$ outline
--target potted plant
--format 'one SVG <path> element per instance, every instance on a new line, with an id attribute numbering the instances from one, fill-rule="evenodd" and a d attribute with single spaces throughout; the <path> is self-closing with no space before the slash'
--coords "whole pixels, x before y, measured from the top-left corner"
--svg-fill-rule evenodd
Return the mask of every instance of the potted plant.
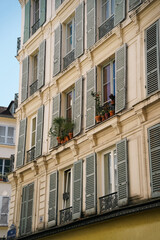
<path id="1" fill-rule="evenodd" d="M 110 107 L 109 111 L 110 117 L 114 115 L 115 113 L 114 106 L 110 106 Z"/>
<path id="2" fill-rule="evenodd" d="M 106 110 L 102 109 L 101 114 L 101 120 L 104 121 L 105 119 L 105 111 Z"/>
<path id="3" fill-rule="evenodd" d="M 93 92 L 92 90 L 91 94 L 93 97 L 96 103 L 96 114 L 95 119 L 97 123 L 101 122 L 101 115 L 100 114 L 102 109 L 100 99 L 100 93 L 96 92 Z"/>
<path id="4" fill-rule="evenodd" d="M 60 144 L 63 136 L 64 126 L 65 119 L 62 117 L 58 117 L 54 118 L 52 125 L 52 126 L 49 131 L 49 136 L 56 136 L 57 138 L 58 144 Z"/>
<path id="5" fill-rule="evenodd" d="M 70 120 L 66 120 L 64 123 L 64 132 L 66 139 L 67 139 L 69 140 L 70 139 L 74 138 L 73 137 L 73 134 L 74 122 Z M 70 138 L 68 139 L 68 137 Z"/>
<path id="6" fill-rule="evenodd" d="M 105 115 L 105 119 L 108 119 L 110 115 L 109 114 L 109 104 L 107 103 L 105 103 L 103 109 L 104 107 Z"/>

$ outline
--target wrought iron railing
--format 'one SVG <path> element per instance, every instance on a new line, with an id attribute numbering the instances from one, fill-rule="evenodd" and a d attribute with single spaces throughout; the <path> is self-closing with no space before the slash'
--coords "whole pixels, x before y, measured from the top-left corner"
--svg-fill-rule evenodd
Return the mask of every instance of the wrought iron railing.
<path id="1" fill-rule="evenodd" d="M 114 16 L 112 16 L 103 23 L 102 24 L 99 28 L 99 39 L 100 39 L 110 31 L 114 28 Z"/>
<path id="2" fill-rule="evenodd" d="M 118 201 L 117 192 L 115 192 L 110 194 L 99 198 L 100 202 L 100 213 L 103 213 L 107 211 L 110 211 L 118 207 Z"/>
<path id="3" fill-rule="evenodd" d="M 28 151 L 27 152 L 27 162 L 30 162 L 34 160 L 35 158 L 35 147 L 33 147 Z"/>
<path id="4" fill-rule="evenodd" d="M 63 69 L 64 69 L 75 60 L 75 50 L 74 49 L 66 55 L 63 59 Z"/>
<path id="5" fill-rule="evenodd" d="M 17 40 L 17 56 L 18 54 L 19 49 L 20 51 L 21 45 L 21 37 L 18 37 Z"/>
<path id="6" fill-rule="evenodd" d="M 38 21 L 33 24 L 32 29 L 32 34 L 34 34 L 39 28 L 40 22 L 40 18 Z"/>
<path id="7" fill-rule="evenodd" d="M 64 209 L 60 210 L 60 224 L 66 224 L 72 221 L 72 207 L 71 207 Z"/>
<path id="8" fill-rule="evenodd" d="M 30 96 L 34 94 L 37 90 L 37 88 L 38 80 L 34 81 L 30 86 Z"/>

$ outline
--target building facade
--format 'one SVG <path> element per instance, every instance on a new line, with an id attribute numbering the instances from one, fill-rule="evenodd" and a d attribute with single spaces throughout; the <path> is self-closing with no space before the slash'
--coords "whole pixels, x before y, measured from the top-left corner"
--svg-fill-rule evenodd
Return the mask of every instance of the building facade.
<path id="1" fill-rule="evenodd" d="M 16 112 L 17 122 L 16 159 L 13 173 L 9 175 L 12 186 L 9 222 L 17 227 L 17 239 L 52 239 L 54 234 L 55 239 L 104 239 L 108 236 L 118 239 L 158 239 L 159 234 L 160 212 L 160 113 L 160 11 L 159 0 L 71 0 L 19 0 L 22 10 L 21 46 L 16 57 L 20 63 L 19 104 Z M 69 141 L 58 143 L 55 136 L 48 136 L 53 120 L 62 117 L 74 122 L 73 137 Z M 101 116 L 100 122 L 95 122 L 95 115 L 100 112 Z"/>

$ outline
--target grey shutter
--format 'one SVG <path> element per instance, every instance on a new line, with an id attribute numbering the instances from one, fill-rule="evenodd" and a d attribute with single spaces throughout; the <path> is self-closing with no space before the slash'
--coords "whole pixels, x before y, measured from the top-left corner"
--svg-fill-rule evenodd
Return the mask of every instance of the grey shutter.
<path id="1" fill-rule="evenodd" d="M 150 168 L 151 186 L 151 191 L 152 197 L 159 197 L 160 195 L 160 124 L 158 124 L 148 129 L 149 143 L 149 150 Z"/>
<path id="2" fill-rule="evenodd" d="M 46 20 L 46 0 L 40 0 L 40 26 L 42 26 Z"/>
<path id="3" fill-rule="evenodd" d="M 47 225 L 51 226 L 55 226 L 57 222 L 57 204 L 58 188 L 58 172 L 56 171 L 50 175 L 50 179 L 49 196 L 49 201 L 48 216 L 48 220 L 49 224 Z"/>
<path id="4" fill-rule="evenodd" d="M 125 19 L 125 4 L 126 0 L 120 0 L 122 1 L 116 0 L 115 1 L 115 7 L 114 22 L 114 26 L 115 26 L 121 22 Z"/>
<path id="5" fill-rule="evenodd" d="M 8 219 L 9 205 L 9 197 L 2 197 L 2 208 L 0 210 L 0 216 L 1 214 L 0 221 L 0 225 L 7 225 L 8 223 Z"/>
<path id="6" fill-rule="evenodd" d="M 84 2 L 83 2 L 76 8 L 75 13 L 75 58 L 77 58 L 83 54 L 84 50 Z"/>
<path id="7" fill-rule="evenodd" d="M 130 11 L 136 7 L 143 2 L 141 1 L 143 0 L 129 0 L 129 11 Z"/>
<path id="8" fill-rule="evenodd" d="M 26 230 L 26 226 L 27 212 L 27 192 L 28 186 L 24 186 L 26 187 L 23 187 L 22 193 L 22 197 L 21 210 L 20 225 L 19 231 L 20 235 L 21 235 L 25 234 Z"/>
<path id="9" fill-rule="evenodd" d="M 87 156 L 86 159 L 86 194 L 85 198 L 86 208 L 86 214 L 91 214 L 96 213 L 97 205 L 97 171 L 96 158 L 96 154 L 94 153 L 92 154 Z"/>
<path id="10" fill-rule="evenodd" d="M 117 159 L 118 179 L 118 205 L 121 206 L 126 205 L 128 202 L 128 166 L 127 149 L 127 139 L 124 139 L 120 141 L 116 144 Z"/>
<path id="11" fill-rule="evenodd" d="M 57 75 L 61 70 L 61 24 L 55 29 L 54 34 L 54 54 L 53 69 L 53 76 Z"/>
<path id="12" fill-rule="evenodd" d="M 95 125 L 95 116 L 96 112 L 95 105 L 95 101 L 92 95 L 91 94 L 92 90 L 94 93 L 96 90 L 96 67 L 93 68 L 89 71 L 87 73 L 87 84 L 86 88 L 87 92 L 86 96 L 87 95 L 86 112 L 86 128 L 88 128 L 94 125 Z"/>
<path id="13" fill-rule="evenodd" d="M 36 158 L 40 156 L 41 156 L 42 152 L 43 136 L 43 129 L 44 113 L 44 105 L 42 105 L 38 110 L 37 122 L 36 135 L 36 143 L 35 156 Z"/>
<path id="14" fill-rule="evenodd" d="M 87 0 L 87 49 L 91 47 L 96 41 L 96 8 L 97 10 L 96 6 L 96 2 L 98 1 L 94 0 Z"/>
<path id="15" fill-rule="evenodd" d="M 60 93 L 58 94 L 54 97 L 53 97 L 52 112 L 52 124 L 54 119 L 54 118 L 59 117 L 60 117 L 60 107 L 61 97 Z M 56 136 L 52 136 L 50 139 L 50 148 L 55 147 L 58 145 L 57 139 Z"/>
<path id="16" fill-rule="evenodd" d="M 146 75 L 147 91 L 147 95 L 148 95 L 160 89 L 160 46 L 160 32 L 159 28 L 160 24 L 160 20 L 153 24 L 148 28 L 147 29 L 145 33 L 146 39 L 145 49 L 146 57 Z"/>
<path id="17" fill-rule="evenodd" d="M 25 151 L 26 135 L 26 124 L 27 120 L 26 118 L 20 121 L 19 133 L 18 146 L 17 156 L 16 167 L 19 167 L 23 165 L 24 163 Z"/>
<path id="18" fill-rule="evenodd" d="M 74 113 L 74 123 L 75 125 L 73 130 L 73 134 L 74 136 L 78 135 L 81 131 L 81 127 L 82 115 L 82 80 L 83 82 L 82 77 L 76 81 L 75 86 L 75 96 Z"/>
<path id="19" fill-rule="evenodd" d="M 82 177 L 82 172 L 83 162 L 84 161 L 80 160 L 76 162 L 75 162 L 73 166 L 73 196 L 72 213 L 72 217 L 73 219 L 77 219 L 81 217 L 82 205 L 82 182 L 83 178 Z"/>
<path id="20" fill-rule="evenodd" d="M 40 88 L 44 85 L 45 79 L 45 60 L 46 46 L 46 42 L 45 40 L 40 44 L 39 48 L 38 61 L 38 84 L 37 88 L 39 89 Z"/>
<path id="21" fill-rule="evenodd" d="M 55 0 L 55 10 L 61 5 L 61 1 L 63 0 Z"/>
<path id="22" fill-rule="evenodd" d="M 115 83 L 116 87 L 116 94 L 115 98 L 116 104 L 115 109 L 116 107 L 116 113 L 120 112 L 121 111 L 125 108 L 126 104 L 126 75 L 127 77 L 126 68 L 126 55 L 127 47 L 125 43 L 124 45 L 119 48 L 116 52 L 115 60 L 115 64 L 116 70 L 115 69 L 116 75 L 116 79 Z"/>
<path id="23" fill-rule="evenodd" d="M 27 188 L 27 211 L 26 226 L 26 233 L 31 233 L 32 231 L 32 220 L 33 204 L 33 199 L 34 187 L 34 183 L 32 183 L 28 185 Z"/>
<path id="24" fill-rule="evenodd" d="M 30 35 L 30 15 L 31 1 L 29 0 L 25 6 L 25 16 L 24 31 L 24 37 L 23 41 L 24 43 L 29 39 Z"/>
<path id="25" fill-rule="evenodd" d="M 22 79 L 21 94 L 21 102 L 23 102 L 26 98 L 27 100 L 28 94 L 28 87 L 29 71 L 29 57 L 27 57 L 23 60 L 22 65 Z"/>

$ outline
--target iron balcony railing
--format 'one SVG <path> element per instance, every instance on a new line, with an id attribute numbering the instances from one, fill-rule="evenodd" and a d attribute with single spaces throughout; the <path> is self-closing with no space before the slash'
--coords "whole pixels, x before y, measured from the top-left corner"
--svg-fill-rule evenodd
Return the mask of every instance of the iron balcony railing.
<path id="1" fill-rule="evenodd" d="M 37 90 L 37 88 L 38 80 L 34 81 L 30 86 L 30 96 L 34 94 Z"/>
<path id="2" fill-rule="evenodd" d="M 40 23 L 40 19 L 37 19 L 39 20 L 35 22 L 32 27 L 32 34 L 34 34 L 39 28 Z"/>
<path id="3" fill-rule="evenodd" d="M 28 151 L 27 152 L 27 162 L 30 162 L 34 160 L 35 158 L 35 147 L 33 147 Z"/>
<path id="4" fill-rule="evenodd" d="M 20 51 L 21 45 L 21 37 L 18 37 L 17 40 L 17 56 L 18 54 L 19 49 Z"/>
<path id="5" fill-rule="evenodd" d="M 99 198 L 100 202 L 100 213 L 103 213 L 107 211 L 110 211 L 118 207 L 118 201 L 117 192 L 115 192 L 110 194 Z"/>
<path id="6" fill-rule="evenodd" d="M 71 207 L 64 209 L 60 210 L 60 224 L 66 224 L 72 221 L 72 207 Z"/>

